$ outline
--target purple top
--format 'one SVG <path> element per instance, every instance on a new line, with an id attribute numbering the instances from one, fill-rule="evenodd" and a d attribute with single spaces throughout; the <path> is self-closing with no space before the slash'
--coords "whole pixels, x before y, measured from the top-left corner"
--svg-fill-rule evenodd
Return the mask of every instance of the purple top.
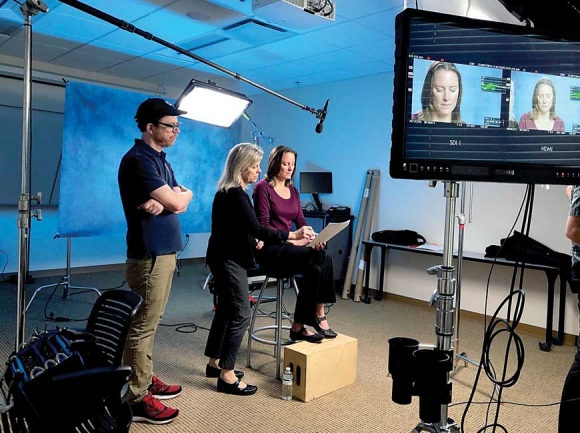
<path id="1" fill-rule="evenodd" d="M 519 129 L 523 129 L 536 130 L 538 129 L 534 121 L 530 117 L 529 112 L 523 114 L 520 119 L 519 124 Z M 565 130 L 564 122 L 561 118 L 557 117 L 554 120 L 554 124 L 551 131 L 557 131 L 564 132 Z"/>
<path id="2" fill-rule="evenodd" d="M 262 225 L 267 227 L 285 231 L 292 231 L 292 222 L 299 228 L 307 224 L 303 214 L 298 190 L 292 184 L 290 187 L 290 198 L 286 199 L 280 197 L 274 189 L 268 184 L 266 179 L 262 179 L 255 184 L 253 195 L 254 207 L 258 221 Z"/>

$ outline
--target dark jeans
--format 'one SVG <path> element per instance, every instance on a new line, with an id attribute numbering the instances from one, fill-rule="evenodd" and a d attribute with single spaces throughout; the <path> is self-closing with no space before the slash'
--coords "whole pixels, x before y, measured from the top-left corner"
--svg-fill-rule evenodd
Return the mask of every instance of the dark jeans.
<path id="1" fill-rule="evenodd" d="M 559 413 L 558 430 L 559 433 L 570 432 L 573 425 L 576 425 L 580 411 L 580 336 L 577 343 L 577 351 L 574 360 L 566 378 L 562 392 L 560 409 Z M 580 312 L 580 294 L 578 307 Z M 577 399 L 574 401 L 569 401 L 569 400 Z"/>
<path id="2" fill-rule="evenodd" d="M 294 322 L 313 326 L 316 322 L 316 304 L 323 303 L 336 303 L 336 297 L 334 283 L 334 277 L 332 260 L 325 250 L 316 250 L 312 248 L 303 246 L 297 246 L 287 243 L 282 244 L 267 244 L 260 250 L 256 251 L 256 259 L 264 271 L 270 276 L 282 276 L 289 277 L 299 274 L 301 275 L 294 317 Z"/>
<path id="3" fill-rule="evenodd" d="M 247 270 L 229 259 L 217 264 L 209 265 L 215 281 L 215 292 L 219 300 L 210 329 L 205 350 L 205 355 L 211 358 L 219 358 L 219 367 L 228 370 L 233 370 L 242 339 L 250 321 L 250 308 Z"/>

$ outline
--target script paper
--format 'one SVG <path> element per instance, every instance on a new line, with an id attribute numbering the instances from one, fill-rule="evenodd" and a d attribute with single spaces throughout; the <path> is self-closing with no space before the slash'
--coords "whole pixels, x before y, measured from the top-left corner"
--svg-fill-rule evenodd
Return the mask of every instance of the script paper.
<path id="1" fill-rule="evenodd" d="M 341 222 L 332 223 L 328 223 L 319 234 L 306 245 L 307 246 L 311 247 L 319 243 L 328 241 L 348 226 L 350 222 L 348 219 L 347 221 Z"/>

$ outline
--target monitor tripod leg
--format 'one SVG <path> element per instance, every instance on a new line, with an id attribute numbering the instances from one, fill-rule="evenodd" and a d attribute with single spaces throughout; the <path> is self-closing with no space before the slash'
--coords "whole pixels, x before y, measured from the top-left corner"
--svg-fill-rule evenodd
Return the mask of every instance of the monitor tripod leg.
<path id="1" fill-rule="evenodd" d="M 441 427 L 437 425 L 430 423 L 420 423 L 413 429 L 411 433 L 429 432 L 430 433 L 460 433 L 459 427 L 450 417 L 448 420 L 448 425 Z"/>

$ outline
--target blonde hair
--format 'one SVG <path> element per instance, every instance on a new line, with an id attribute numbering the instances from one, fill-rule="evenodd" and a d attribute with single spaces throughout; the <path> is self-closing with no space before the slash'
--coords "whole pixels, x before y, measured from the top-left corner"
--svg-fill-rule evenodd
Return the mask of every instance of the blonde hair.
<path id="1" fill-rule="evenodd" d="M 252 166 L 260 162 L 263 156 L 263 149 L 251 143 L 239 143 L 230 150 L 227 157 L 222 174 L 217 184 L 217 189 L 226 191 L 231 188 L 241 186 L 243 181 L 242 176 L 243 173 Z"/>

